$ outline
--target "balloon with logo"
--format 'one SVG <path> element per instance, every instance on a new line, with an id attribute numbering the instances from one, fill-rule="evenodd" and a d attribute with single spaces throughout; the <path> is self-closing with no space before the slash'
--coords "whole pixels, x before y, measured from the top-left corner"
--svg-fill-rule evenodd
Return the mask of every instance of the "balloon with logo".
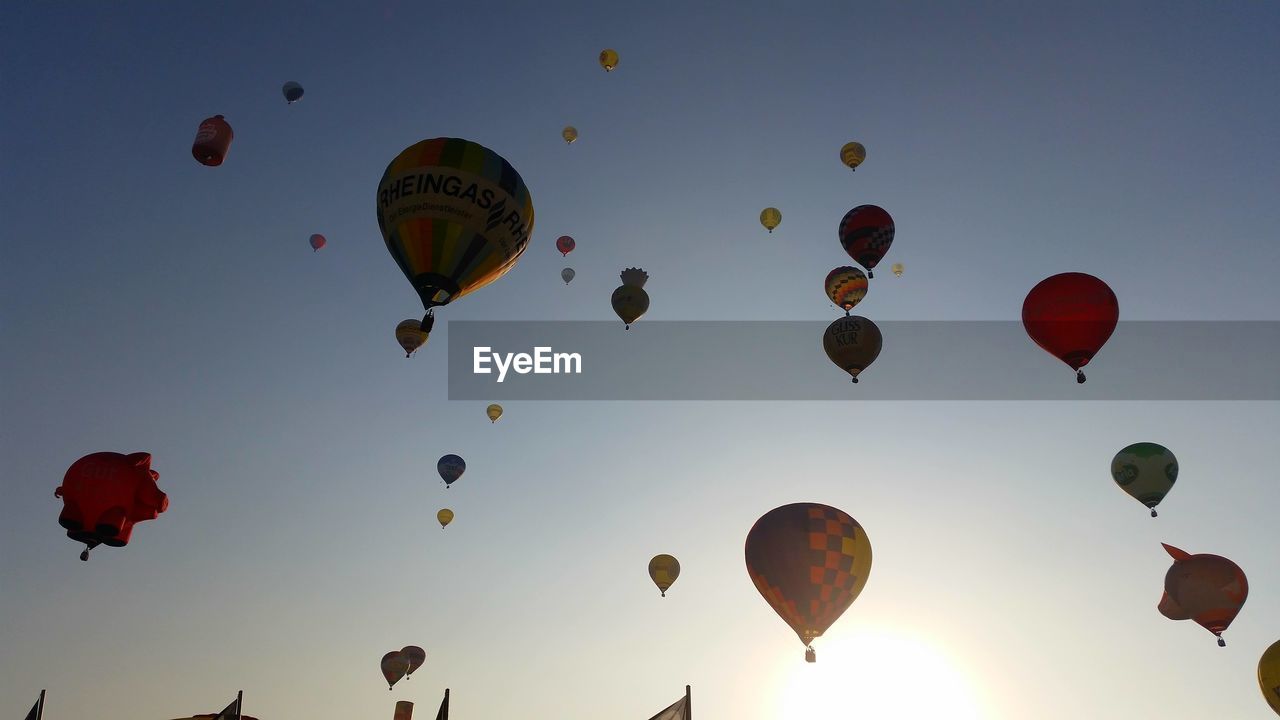
<path id="1" fill-rule="evenodd" d="M 80 557 L 83 562 L 88 560 L 90 550 L 101 544 L 113 547 L 123 547 L 129 544 L 135 523 L 155 519 L 168 509 L 168 496 L 157 487 L 158 473 L 151 469 L 152 456 L 144 451 L 126 455 L 114 452 L 96 452 L 81 457 L 68 468 L 60 485 L 54 490 L 54 496 L 63 500 L 63 508 L 57 520 L 69 538 L 86 546 Z"/>
<path id="2" fill-rule="evenodd" d="M 503 409 L 501 405 L 495 403 L 487 406 L 486 413 L 487 417 L 491 420 L 491 423 L 495 423 L 503 414 Z"/>
<path id="3" fill-rule="evenodd" d="M 216 115 L 201 121 L 192 148 L 193 157 L 203 165 L 212 167 L 221 165 L 225 159 L 234 136 L 233 130 L 222 115 Z"/>
<path id="4" fill-rule="evenodd" d="M 565 267 L 561 272 L 561 277 L 565 285 L 567 285 L 573 280 L 576 275 L 576 273 L 573 268 Z"/>
<path id="5" fill-rule="evenodd" d="M 1176 458 L 1169 449 L 1156 443 L 1141 442 L 1127 446 L 1118 452 L 1111 463 L 1111 474 L 1116 484 L 1129 495 L 1149 508 L 1153 518 L 1157 516 L 1156 507 L 1175 484 L 1179 468 Z"/>
<path id="6" fill-rule="evenodd" d="M 1174 560 L 1165 577 L 1165 591 L 1157 607 L 1162 615 L 1173 620 L 1193 620 L 1217 637 L 1219 646 L 1225 646 L 1225 641 L 1221 636 L 1240 611 L 1248 596 L 1248 583 L 1243 571 L 1229 559 L 1213 554 L 1191 554 L 1170 545 L 1161 543 Z"/>
<path id="7" fill-rule="evenodd" d="M 1022 311 L 1023 324 L 1027 333 L 1035 343 L 1076 371 L 1078 384 L 1086 381 L 1081 368 L 1089 363 L 1115 330 L 1119 314 L 1118 301 L 1114 292 L 1105 282 L 1091 275 L 1077 272 L 1069 272 L 1052 276 L 1041 281 L 1026 296 Z"/>
<path id="8" fill-rule="evenodd" d="M 400 651 L 406 660 L 408 665 L 405 674 L 406 679 L 424 663 L 426 658 L 426 654 L 424 649 L 418 646 L 406 646 Z"/>
<path id="9" fill-rule="evenodd" d="M 627 330 L 635 322 L 648 310 L 650 302 L 649 296 L 643 288 L 648 278 L 648 274 L 638 268 L 628 268 L 619 273 L 623 284 L 614 291 L 611 298 L 611 304 L 615 312 L 624 323 Z"/>
<path id="10" fill-rule="evenodd" d="M 612 49 L 604 49 L 599 55 L 599 63 L 606 72 L 611 72 L 617 65 L 619 61 L 618 53 Z"/>
<path id="11" fill-rule="evenodd" d="M 304 91 L 301 85 L 294 81 L 287 81 L 282 88 L 282 92 L 288 104 L 293 104 L 302 98 Z"/>
<path id="12" fill-rule="evenodd" d="M 899 262 L 895 263 L 891 266 L 892 273 L 897 277 L 902 277 L 904 273 L 904 264 Z"/>
<path id="13" fill-rule="evenodd" d="M 838 367 L 851 375 L 853 384 L 859 382 L 858 376 L 877 358 L 882 348 L 883 339 L 879 328 L 871 321 L 863 316 L 845 316 L 838 319 L 827 328 L 823 337 L 823 347 L 830 360 Z"/>
<path id="14" fill-rule="evenodd" d="M 806 648 L 806 660 L 813 663 L 817 658 L 811 644 L 827 630 L 856 599 L 866 584 L 872 564 L 872 549 L 866 533 L 856 520 L 840 509 L 817 503 L 794 503 L 775 508 L 758 519 L 747 535 L 745 553 L 747 571 L 756 588 L 772 608 L 794 631 Z"/>
<path id="15" fill-rule="evenodd" d="M 534 223 L 534 211 L 529 191 L 518 172 L 501 156 L 479 144 L 465 139 L 443 137 L 423 140 L 405 149 L 388 165 L 377 187 L 377 217 L 388 250 L 419 296 L 426 311 L 421 330 L 430 333 L 434 319 L 434 310 L 492 283 L 511 270 L 527 248 Z"/>
<path id="16" fill-rule="evenodd" d="M 320 234 L 312 234 L 309 239 L 309 243 L 313 250 L 313 251 L 317 251 L 322 248 L 327 244 L 326 238 Z"/>
<path id="17" fill-rule="evenodd" d="M 1280 716 L 1280 640 L 1274 643 L 1264 652 L 1259 661 L 1257 674 L 1260 688 L 1268 705 L 1276 714 Z"/>
<path id="18" fill-rule="evenodd" d="M 855 142 L 848 142 L 840 149 L 840 156 L 842 163 L 854 171 L 861 163 L 865 161 L 866 155 L 865 147 L 861 143 Z"/>
<path id="19" fill-rule="evenodd" d="M 454 515 L 453 510 L 445 508 L 438 511 L 437 515 L 437 519 L 442 529 L 452 522 Z"/>
<path id="20" fill-rule="evenodd" d="M 842 266 L 834 269 L 828 274 L 824 282 L 824 286 L 828 297 L 839 307 L 843 309 L 847 315 L 865 296 L 868 290 L 868 281 L 866 276 L 860 269 L 850 266 Z"/>
<path id="21" fill-rule="evenodd" d="M 675 557 L 668 554 L 658 554 L 651 559 L 648 566 L 648 571 L 651 578 L 660 591 L 662 597 L 665 597 L 665 593 L 678 578 L 680 573 L 680 563 Z"/>
<path id="22" fill-rule="evenodd" d="M 395 336 L 398 343 L 405 352 L 407 358 L 426 343 L 429 335 L 421 330 L 421 321 L 414 319 L 407 319 L 400 322 L 395 329 Z"/>
<path id="23" fill-rule="evenodd" d="M 556 248 L 565 256 L 574 250 L 576 246 L 576 241 L 571 236 L 563 235 L 558 238 L 556 242 Z"/>
<path id="24" fill-rule="evenodd" d="M 883 209 L 874 205 L 861 205 L 853 208 L 843 217 L 838 228 L 838 237 L 847 254 L 866 269 L 869 278 L 873 278 L 873 269 L 889 250 L 895 235 L 895 226 L 892 217 Z"/>
<path id="25" fill-rule="evenodd" d="M 466 467 L 465 461 L 459 456 L 454 454 L 447 454 L 440 458 L 437 466 L 438 472 L 446 484 L 447 488 L 459 479 L 465 471 Z"/>
<path id="26" fill-rule="evenodd" d="M 389 686 L 390 691 L 398 681 L 403 678 L 408 670 L 409 664 L 408 660 L 401 651 L 393 651 L 385 654 L 382 659 L 380 664 L 382 673 Z"/>
<path id="27" fill-rule="evenodd" d="M 562 131 L 562 137 L 568 145 L 576 141 L 579 132 L 572 126 L 566 126 Z"/>
<path id="28" fill-rule="evenodd" d="M 767 207 L 760 214 L 760 222 L 768 231 L 771 234 L 774 229 L 779 226 L 782 217 L 779 210 L 772 207 Z"/>

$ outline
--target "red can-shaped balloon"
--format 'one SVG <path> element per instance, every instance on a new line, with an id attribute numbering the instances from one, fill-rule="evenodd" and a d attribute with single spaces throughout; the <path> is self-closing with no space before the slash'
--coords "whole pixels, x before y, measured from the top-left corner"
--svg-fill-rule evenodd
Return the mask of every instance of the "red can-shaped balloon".
<path id="1" fill-rule="evenodd" d="M 192 153 L 196 160 L 207 166 L 220 166 L 224 160 L 234 136 L 232 128 L 225 120 L 222 115 L 217 115 L 203 121 L 199 126 L 192 149 Z"/>

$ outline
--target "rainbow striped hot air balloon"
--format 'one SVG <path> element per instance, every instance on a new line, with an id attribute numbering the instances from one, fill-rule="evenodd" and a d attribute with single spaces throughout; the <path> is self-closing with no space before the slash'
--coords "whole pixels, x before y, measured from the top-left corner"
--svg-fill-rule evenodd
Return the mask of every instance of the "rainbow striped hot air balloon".
<path id="1" fill-rule="evenodd" d="M 508 272 L 527 248 L 533 227 L 534 213 L 530 194 L 518 172 L 501 156 L 475 142 L 456 138 L 425 139 L 405 149 L 389 164 L 380 181 L 376 198 L 378 222 L 388 249 L 428 310 L 421 330 L 430 332 L 434 310 L 489 284 Z"/>

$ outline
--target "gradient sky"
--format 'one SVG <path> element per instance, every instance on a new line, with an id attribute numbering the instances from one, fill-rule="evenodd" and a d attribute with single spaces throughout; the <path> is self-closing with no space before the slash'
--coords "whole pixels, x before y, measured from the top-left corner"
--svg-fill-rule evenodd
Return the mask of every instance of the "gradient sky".
<path id="1" fill-rule="evenodd" d="M 243 688 L 246 712 L 264 719 L 390 717 L 396 699 L 414 700 L 425 718 L 450 686 L 455 718 L 647 719 L 692 685 L 699 720 L 942 718 L 921 699 L 953 694 L 951 717 L 1008 720 L 1271 718 L 1253 677 L 1258 655 L 1280 636 L 1275 403 L 735 403 L 513 402 L 492 426 L 481 402 L 448 402 L 445 361 L 449 319 L 612 319 L 607 299 L 623 266 L 649 271 L 650 320 L 833 318 L 820 281 L 844 256 L 834 230 L 850 206 L 874 202 L 894 214 L 904 278 L 878 277 L 859 311 L 875 319 L 1017 319 L 1026 290 L 1054 272 L 1089 271 L 1113 285 L 1127 320 L 1279 320 L 1280 132 L 1280 5 L 1273 3 L 850 3 L 531 3 L 378 3 L 9 3 L 0 13 L 0 164 L 3 488 L 0 523 L 0 714 L 17 717 L 48 687 L 48 719 L 153 720 L 219 710 Z M 537 212 L 531 249 L 507 278 L 443 310 L 430 344 L 407 362 L 392 339 L 395 323 L 422 310 L 378 235 L 373 194 L 386 164 L 408 144 L 436 135 L 469 137 L 504 155 L 525 177 Z M 755 519 L 775 505 L 811 500 L 844 508 L 867 528 L 876 556 L 867 589 L 803 664 L 801 644 L 757 594 L 743 568 L 742 541 Z M 75 458 L 100 450 L 151 452 L 171 510 L 137 528 L 127 549 L 99 548 L 87 564 L 59 527 L 53 490 Z M 1220 650 L 1206 631 L 1155 611 L 1169 561 L 1159 542 L 1232 557 L 1248 573 L 1252 595 Z M 1108 463 L 1120 447 L 1148 439 L 1174 450 L 1183 473 L 1156 521 L 1111 483 Z M 188 152 L 200 120 L 223 113 L 237 134 L 224 166 L 204 168 Z M 389 694 L 376 667 L 381 654 L 409 643 L 428 649 L 426 666 Z M 644 570 L 660 551 L 680 557 L 684 575 L 662 600 Z M 468 474 L 446 492 L 434 470 L 437 457 L 451 451 L 467 458 Z M 561 284 L 557 235 L 577 237 L 574 284 Z M 869 159 L 853 176 L 836 159 L 847 139 L 865 142 Z M 279 85 L 293 78 L 307 88 L 302 102 L 286 106 Z M 756 220 L 768 204 L 784 213 L 772 236 Z M 604 46 L 622 55 L 611 75 L 595 63 Z M 433 518 L 447 504 L 458 518 L 443 532 Z M 319 254 L 306 246 L 313 231 L 330 238 Z M 581 131 L 572 147 L 558 137 L 567 123 Z M 833 393 L 850 385 L 832 368 Z"/>

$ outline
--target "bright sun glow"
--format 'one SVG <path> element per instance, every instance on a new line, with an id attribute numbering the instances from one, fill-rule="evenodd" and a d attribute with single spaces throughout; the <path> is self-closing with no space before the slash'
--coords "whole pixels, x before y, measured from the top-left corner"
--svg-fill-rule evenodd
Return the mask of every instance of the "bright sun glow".
<path id="1" fill-rule="evenodd" d="M 897 631 L 878 629 L 861 629 L 845 635 L 821 638 L 815 642 L 817 661 L 814 665 L 804 662 L 802 648 L 796 643 L 794 661 L 773 717 L 789 720 L 865 719 L 870 720 L 977 720 L 980 716 L 979 702 L 969 681 L 956 663 L 922 638 Z"/>

